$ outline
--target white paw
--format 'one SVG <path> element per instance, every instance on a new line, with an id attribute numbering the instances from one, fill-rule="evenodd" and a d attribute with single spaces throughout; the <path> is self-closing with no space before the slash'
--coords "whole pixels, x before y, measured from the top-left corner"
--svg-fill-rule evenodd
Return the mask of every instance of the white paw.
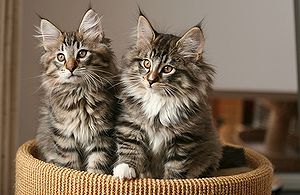
<path id="1" fill-rule="evenodd" d="M 118 165 L 114 168 L 113 173 L 114 177 L 121 179 L 129 179 L 136 178 L 136 174 L 135 169 L 130 167 L 128 164 L 124 163 Z"/>

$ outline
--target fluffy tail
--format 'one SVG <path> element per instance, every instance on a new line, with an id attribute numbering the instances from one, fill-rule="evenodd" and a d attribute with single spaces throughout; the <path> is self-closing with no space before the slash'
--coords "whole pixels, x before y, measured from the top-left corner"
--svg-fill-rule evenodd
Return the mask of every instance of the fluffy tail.
<path id="1" fill-rule="evenodd" d="M 220 163 L 220 167 L 218 168 L 222 169 L 229 168 L 242 167 L 247 165 L 245 156 L 245 152 L 243 148 L 239 148 L 227 145 L 222 147 L 223 151 L 223 155 L 221 160 Z"/>

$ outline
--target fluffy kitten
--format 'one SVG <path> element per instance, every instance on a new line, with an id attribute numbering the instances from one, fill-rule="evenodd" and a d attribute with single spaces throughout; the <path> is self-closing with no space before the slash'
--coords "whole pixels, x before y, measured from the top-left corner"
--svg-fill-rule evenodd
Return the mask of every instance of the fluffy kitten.
<path id="1" fill-rule="evenodd" d="M 211 65 L 205 63 L 202 56 L 204 43 L 204 36 L 200 27 L 196 26 L 187 31 L 181 38 L 170 34 L 157 33 L 145 17 L 141 15 L 138 20 L 137 35 L 137 42 L 122 59 L 123 67 L 121 78 L 122 91 L 120 95 L 122 110 L 116 126 L 117 148 L 118 159 L 113 173 L 115 177 L 122 179 L 127 178 L 144 177 L 169 179 L 174 178 L 193 178 L 201 176 L 205 176 L 218 168 L 220 159 L 222 155 L 222 151 L 215 127 L 213 125 L 210 108 L 207 98 L 207 93 L 211 87 L 214 71 Z"/>
<path id="2" fill-rule="evenodd" d="M 104 35 L 101 23 L 101 18 L 91 9 L 85 13 L 78 30 L 74 32 L 62 32 L 49 21 L 42 19 L 40 25 L 40 31 L 41 45 L 44 49 L 44 53 L 41 58 L 41 63 L 43 68 L 42 81 L 42 86 L 45 92 L 41 113 L 40 125 L 36 136 L 39 151 L 45 161 L 56 165 L 90 172 L 105 173 L 111 173 L 112 167 L 115 160 L 115 143 L 113 138 L 114 132 L 113 126 L 114 110 L 116 103 L 113 90 L 115 69 L 114 55 L 110 48 L 110 41 Z"/>

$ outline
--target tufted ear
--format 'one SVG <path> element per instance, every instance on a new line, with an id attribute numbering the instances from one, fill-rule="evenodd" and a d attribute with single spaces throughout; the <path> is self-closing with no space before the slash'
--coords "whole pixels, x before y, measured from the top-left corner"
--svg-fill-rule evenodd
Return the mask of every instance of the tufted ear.
<path id="1" fill-rule="evenodd" d="M 140 15 L 138 20 L 137 33 L 137 45 L 140 46 L 138 45 L 150 44 L 155 38 L 155 33 L 151 25 L 147 19 L 142 15 Z"/>
<path id="2" fill-rule="evenodd" d="M 49 50 L 50 47 L 57 43 L 58 38 L 62 35 L 61 31 L 54 25 L 52 23 L 45 19 L 41 19 L 40 26 L 39 31 L 40 29 L 40 33 L 39 37 L 41 37 L 41 44 L 47 52 L 48 49 Z"/>
<path id="3" fill-rule="evenodd" d="M 180 53 L 186 57 L 194 57 L 198 59 L 202 55 L 204 46 L 204 41 L 205 43 L 204 36 L 202 30 L 198 27 L 194 27 L 189 30 L 178 40 L 176 44 L 178 48 Z"/>
<path id="4" fill-rule="evenodd" d="M 79 27 L 79 33 L 81 33 L 82 34 L 84 39 L 88 39 L 92 41 L 99 40 L 97 41 L 101 41 L 104 36 L 101 19 L 96 12 L 95 12 L 91 9 L 89 9 L 85 14 L 83 18 Z"/>

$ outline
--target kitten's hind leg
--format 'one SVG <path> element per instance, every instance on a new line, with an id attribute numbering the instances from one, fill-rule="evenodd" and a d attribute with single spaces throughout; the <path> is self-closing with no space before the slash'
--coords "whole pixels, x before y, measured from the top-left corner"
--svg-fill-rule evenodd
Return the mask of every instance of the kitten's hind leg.
<path id="1" fill-rule="evenodd" d="M 64 153 L 63 155 L 58 153 L 51 153 L 47 154 L 46 161 L 47 162 L 54 164 L 57 166 L 69 168 L 77 170 L 81 170 L 80 167 L 81 167 L 78 153 L 74 152 L 75 153 L 70 153 L 70 152 L 68 153 Z"/>
<path id="2" fill-rule="evenodd" d="M 80 155 L 77 150 L 75 140 L 71 137 L 67 137 L 59 133 L 59 131 L 53 128 L 50 129 L 54 132 L 48 136 L 47 135 L 49 134 L 42 134 L 37 136 L 38 145 L 40 154 L 43 156 L 43 160 L 47 162 L 52 163 L 58 166 L 70 168 L 77 170 L 81 170 L 81 166 Z"/>
<path id="3" fill-rule="evenodd" d="M 77 146 L 75 140 L 73 136 L 66 136 L 62 131 L 57 128 L 51 123 L 45 117 L 40 126 L 36 137 L 39 154 L 42 160 L 46 162 L 54 164 L 58 166 L 63 167 L 71 168 L 77 170 L 81 170 L 81 166 L 80 155 L 77 150 Z M 47 116 L 51 114 L 49 112 Z"/>
<path id="4" fill-rule="evenodd" d="M 186 178 L 187 172 L 186 167 L 189 167 L 183 162 L 185 161 L 177 160 L 169 160 L 164 166 L 164 170 L 163 179 L 182 179 Z"/>
<path id="5" fill-rule="evenodd" d="M 178 144 L 174 144 L 170 145 L 169 149 L 167 152 L 166 158 L 165 160 L 163 178 L 166 179 L 183 179 L 187 178 L 190 167 L 192 162 L 190 159 L 188 154 L 191 154 L 194 149 L 195 149 L 196 145 L 194 142 L 189 143 L 187 142 L 182 138 L 181 139 L 177 138 L 176 143 Z M 182 141 L 184 140 L 185 142 Z"/>

